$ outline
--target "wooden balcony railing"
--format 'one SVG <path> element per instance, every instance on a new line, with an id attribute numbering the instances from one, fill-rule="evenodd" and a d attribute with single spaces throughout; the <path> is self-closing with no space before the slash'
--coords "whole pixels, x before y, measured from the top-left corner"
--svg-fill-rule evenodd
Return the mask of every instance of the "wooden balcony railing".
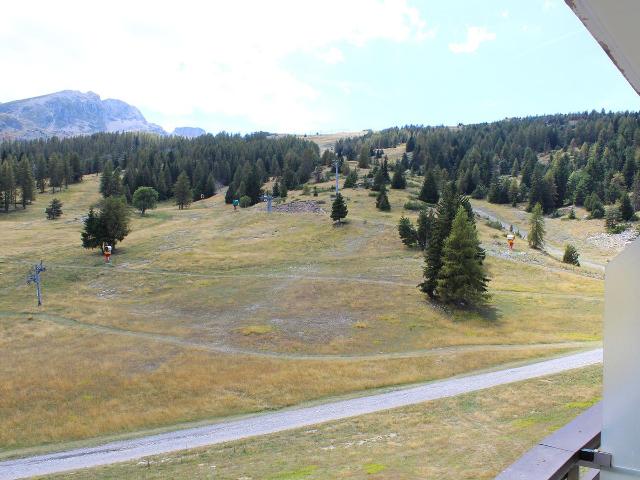
<path id="1" fill-rule="evenodd" d="M 591 468 L 580 468 L 580 450 L 585 449 L 594 449 L 600 447 L 600 442 L 602 422 L 602 410 L 600 402 L 583 413 L 571 422 L 547 437 L 497 476 L 495 480 L 584 480 L 599 479 L 600 474 L 598 470 Z"/>

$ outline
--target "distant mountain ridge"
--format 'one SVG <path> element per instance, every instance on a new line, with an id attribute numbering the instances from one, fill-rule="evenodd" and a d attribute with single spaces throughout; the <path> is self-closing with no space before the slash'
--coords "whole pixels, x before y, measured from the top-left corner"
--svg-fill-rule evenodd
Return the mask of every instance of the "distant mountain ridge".
<path id="1" fill-rule="evenodd" d="M 117 99 L 102 99 L 96 93 L 66 90 L 55 93 L 26 99 L 0 103 L 0 139 L 34 139 L 54 136 L 65 137 L 80 135 L 88 135 L 100 132 L 135 131 L 146 132 L 162 135 L 167 134 L 162 127 L 147 121 L 137 108 Z"/>
<path id="2" fill-rule="evenodd" d="M 195 127 L 176 127 L 172 133 L 172 135 L 182 136 L 188 138 L 194 138 L 206 134 L 206 131 L 201 128 Z"/>

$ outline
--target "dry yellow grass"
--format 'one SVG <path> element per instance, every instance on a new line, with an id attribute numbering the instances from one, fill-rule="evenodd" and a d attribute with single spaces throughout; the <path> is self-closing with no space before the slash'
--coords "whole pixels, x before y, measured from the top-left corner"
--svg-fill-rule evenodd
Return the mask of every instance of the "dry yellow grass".
<path id="1" fill-rule="evenodd" d="M 218 354 L 182 346 L 106 333 L 73 329 L 26 316 L 2 316 L 0 320 L 0 344 L 3 354 L 0 364 L 0 423 L 0 454 L 23 447 L 131 431 L 170 424 L 282 407 L 314 399 L 394 384 L 400 384 L 445 377 L 510 361 L 531 359 L 542 354 L 539 350 L 531 349 L 448 352 L 416 358 L 372 360 L 295 360 Z M 562 349 L 547 349 L 545 353 L 559 353 Z"/>
<path id="2" fill-rule="evenodd" d="M 219 195 L 181 211 L 166 203 L 143 218 L 133 215 L 132 232 L 114 254 L 113 265 L 105 266 L 100 256 L 80 247 L 81 216 L 99 199 L 95 175 L 57 195 L 64 203 L 64 216 L 56 222 L 45 221 L 42 210 L 52 195 L 43 194 L 29 210 L 0 216 L 3 241 L 0 257 L 0 314 L 2 356 L 0 360 L 0 450 L 90 437 L 289 405 L 302 401 L 383 386 L 427 380 L 553 352 L 558 348 L 534 349 L 536 343 L 599 340 L 602 281 L 553 267 L 553 259 L 536 267 L 489 256 L 493 309 L 486 312 L 449 312 L 429 304 L 415 286 L 420 280 L 423 261 L 421 253 L 404 248 L 397 239 L 396 225 L 402 211 L 409 192 L 390 190 L 391 213 L 380 213 L 366 191 L 345 190 L 349 205 L 349 223 L 336 229 L 325 215 L 265 214 L 263 204 L 234 212 Z M 28 265 L 45 259 L 43 312 L 51 317 L 26 320 L 35 310 L 33 288 L 23 284 Z M 422 351 L 431 347 L 489 345 L 485 348 L 434 354 Z M 379 359 L 310 359 L 310 355 L 380 355 Z M 532 344 L 518 350 L 495 349 L 491 344 Z M 390 358 L 384 354 L 414 352 L 410 358 Z M 479 226 L 484 241 L 491 241 L 491 229 Z M 329 208 L 329 193 L 323 191 L 318 198 Z M 292 198 L 312 199 L 294 192 Z M 242 355 L 234 352 L 254 352 L 260 355 Z"/>
<path id="3" fill-rule="evenodd" d="M 70 478 L 81 480 L 142 479 L 150 480 L 163 478 L 186 479 L 218 478 L 223 479 L 253 478 L 258 479 L 413 479 L 418 478 L 447 480 L 452 479 L 489 480 L 546 435 L 569 421 L 600 398 L 601 376 L 598 366 L 558 375 L 495 388 L 423 404 L 246 440 L 149 458 L 149 463 L 136 461 L 49 477 L 57 479 Z"/>
<path id="4" fill-rule="evenodd" d="M 561 251 L 568 242 L 576 246 L 581 255 L 598 264 L 604 265 L 620 252 L 613 249 L 607 248 L 589 239 L 594 236 L 605 232 L 604 219 L 598 219 L 590 220 L 585 218 L 589 214 L 582 208 L 575 208 L 577 220 L 568 220 L 564 218 L 545 218 L 546 239 L 549 245 Z M 499 205 L 479 200 L 472 200 L 473 205 L 479 207 L 488 212 L 493 213 L 509 222 L 526 230 L 529 230 L 529 214 L 524 209 L 524 204 L 517 209 L 507 205 Z"/>

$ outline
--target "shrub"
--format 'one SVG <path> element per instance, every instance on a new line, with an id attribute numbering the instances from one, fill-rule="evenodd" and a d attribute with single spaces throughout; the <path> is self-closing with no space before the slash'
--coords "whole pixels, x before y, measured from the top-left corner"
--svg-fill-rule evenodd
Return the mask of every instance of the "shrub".
<path id="1" fill-rule="evenodd" d="M 150 187 L 141 186 L 136 189 L 134 193 L 132 202 L 135 207 L 140 211 L 142 216 L 144 216 L 147 209 L 152 209 L 156 208 L 157 203 L 159 196 L 158 192 L 154 188 Z"/>
<path id="2" fill-rule="evenodd" d="M 383 211 L 389 211 L 391 208 L 388 198 L 386 188 L 383 184 L 376 200 L 376 208 Z"/>
<path id="3" fill-rule="evenodd" d="M 484 223 L 491 228 L 493 228 L 499 230 L 503 230 L 503 226 L 501 222 L 497 220 L 488 220 Z"/>
<path id="4" fill-rule="evenodd" d="M 576 219 L 575 209 L 573 208 L 571 208 L 569 214 L 568 213 L 568 218 L 574 220 Z"/>
<path id="5" fill-rule="evenodd" d="M 566 244 L 562 262 L 564 263 L 571 264 L 571 265 L 580 266 L 579 259 L 579 254 L 575 246 L 571 244 Z"/>
<path id="6" fill-rule="evenodd" d="M 594 205 L 592 209 L 590 214 L 590 218 L 595 219 L 599 219 L 604 218 L 605 214 L 605 209 L 602 203 L 596 203 L 598 204 Z"/>
<path id="7" fill-rule="evenodd" d="M 408 210 L 417 211 L 425 209 L 427 207 L 426 203 L 421 201 L 422 200 L 408 200 L 404 205 L 404 209 Z"/>
<path id="8" fill-rule="evenodd" d="M 251 199 L 250 197 L 245 195 L 246 196 L 242 196 L 239 201 L 239 204 L 241 208 L 246 208 L 251 206 Z"/>
<path id="9" fill-rule="evenodd" d="M 471 194 L 472 199 L 484 199 L 487 195 L 487 187 L 481 184 L 475 188 Z"/>

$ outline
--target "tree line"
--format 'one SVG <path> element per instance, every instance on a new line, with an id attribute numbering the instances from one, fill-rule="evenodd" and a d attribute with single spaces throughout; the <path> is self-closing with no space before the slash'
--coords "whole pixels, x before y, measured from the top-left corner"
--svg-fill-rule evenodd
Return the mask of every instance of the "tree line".
<path id="1" fill-rule="evenodd" d="M 364 165 L 378 148 L 394 147 L 405 141 L 408 155 L 402 162 L 414 173 L 425 175 L 421 199 L 429 203 L 435 203 L 444 183 L 453 181 L 457 192 L 495 203 L 510 203 L 514 205 L 524 202 L 530 211 L 539 202 L 546 215 L 567 204 L 584 205 L 590 212 L 595 204 L 595 217 L 604 217 L 603 205 L 618 204 L 623 211 L 630 202 L 634 210 L 640 209 L 640 114 L 636 112 L 605 113 L 592 111 L 579 113 L 513 118 L 495 122 L 451 127 L 429 127 L 410 125 L 341 140 L 336 143 L 335 151 Z"/>
<path id="2" fill-rule="evenodd" d="M 0 144 L 0 192 L 5 209 L 21 200 L 20 193 L 24 192 L 25 206 L 33 199 L 33 193 L 29 192 L 28 180 L 21 181 L 18 170 L 24 158 L 28 164 L 24 169 L 30 171 L 40 191 L 50 188 L 54 191 L 75 182 L 81 181 L 83 175 L 107 172 L 106 196 L 123 195 L 130 204 L 138 187 L 150 187 L 157 191 L 159 200 L 174 198 L 176 184 L 183 173 L 182 187 L 187 180 L 189 193 L 194 200 L 211 197 L 221 185 L 230 185 L 226 200 L 248 196 L 253 204 L 259 200 L 261 186 L 268 177 L 277 177 L 290 189 L 301 188 L 321 162 L 318 146 L 312 142 L 292 136 L 275 137 L 265 133 L 256 133 L 243 136 L 223 133 L 190 139 L 175 136 L 165 137 L 140 133 L 100 133 L 92 135 L 60 139 L 56 137 L 29 141 L 6 141 Z"/>

